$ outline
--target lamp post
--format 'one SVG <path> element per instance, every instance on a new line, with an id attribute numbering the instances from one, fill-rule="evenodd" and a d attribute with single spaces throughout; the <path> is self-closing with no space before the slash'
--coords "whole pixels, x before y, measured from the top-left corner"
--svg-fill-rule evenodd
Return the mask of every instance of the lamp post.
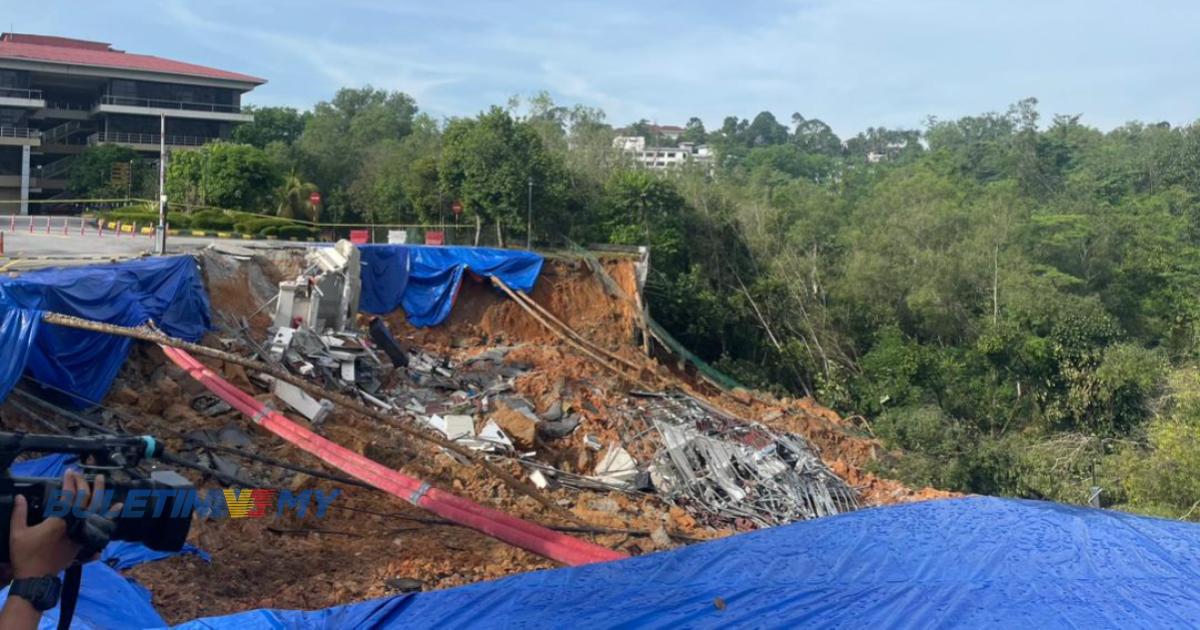
<path id="1" fill-rule="evenodd" d="M 532 203 L 533 181 L 532 175 L 528 179 L 528 190 L 527 213 L 527 250 L 531 250 L 532 228 Z"/>
<path id="2" fill-rule="evenodd" d="M 165 190 L 165 175 L 166 161 L 165 138 L 165 113 L 160 115 L 160 149 L 159 172 L 159 214 L 157 230 L 156 250 L 159 255 L 165 255 L 166 237 L 165 221 L 167 197 Z"/>

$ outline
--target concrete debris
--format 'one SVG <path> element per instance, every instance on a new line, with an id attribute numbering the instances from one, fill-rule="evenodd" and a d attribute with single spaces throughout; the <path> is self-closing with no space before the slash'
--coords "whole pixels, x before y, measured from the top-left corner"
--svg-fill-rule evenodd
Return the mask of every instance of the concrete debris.
<path id="1" fill-rule="evenodd" d="M 539 423 L 537 428 L 539 436 L 547 440 L 562 439 L 572 434 L 580 424 L 582 418 L 577 414 L 573 414 L 567 417 L 553 420 L 545 420 Z"/>
<path id="2" fill-rule="evenodd" d="M 593 478 L 607 485 L 618 487 L 629 487 L 639 473 L 636 462 L 625 449 L 615 444 L 610 444 L 601 460 L 596 466 Z"/>
<path id="3" fill-rule="evenodd" d="M 510 452 L 514 450 L 514 443 L 510 438 L 496 422 L 489 420 L 478 434 L 479 441 L 484 445 L 478 450 L 489 450 L 493 452 Z"/>
<path id="4" fill-rule="evenodd" d="M 471 416 L 450 414 L 445 416 L 433 415 L 427 421 L 428 424 L 442 433 L 450 440 L 458 440 L 462 438 L 475 438 L 475 432 L 474 421 Z"/>
<path id="5" fill-rule="evenodd" d="M 211 417 L 230 412 L 234 409 L 227 403 L 214 395 L 205 393 L 194 398 L 191 402 L 191 406 L 193 410 L 205 416 Z"/>
<path id="6" fill-rule="evenodd" d="M 562 401 L 560 400 L 551 404 L 544 413 L 541 414 L 541 418 L 545 421 L 553 422 L 559 420 L 563 417 L 564 413 Z"/>
<path id="7" fill-rule="evenodd" d="M 545 474 L 539 470 L 534 470 L 529 475 L 529 479 L 534 486 L 540 489 L 544 489 L 549 486 L 549 482 Z"/>
<path id="8" fill-rule="evenodd" d="M 253 443 L 250 437 L 238 426 L 234 424 L 228 424 L 217 433 L 217 440 L 221 445 L 235 448 L 252 449 Z"/>
<path id="9" fill-rule="evenodd" d="M 660 526 L 651 531 L 650 537 L 653 542 L 658 546 L 662 548 L 669 548 L 673 542 L 664 527 Z"/>
<path id="10" fill-rule="evenodd" d="M 392 592 L 399 593 L 418 592 L 424 590 L 424 582 L 420 580 L 412 578 L 391 578 L 385 581 L 384 585 Z"/>
<path id="11" fill-rule="evenodd" d="M 296 331 L 295 329 L 287 326 L 282 326 L 277 328 L 274 335 L 270 341 L 268 347 L 271 358 L 276 361 L 280 361 L 290 346 Z"/>
<path id="12" fill-rule="evenodd" d="M 315 424 L 320 424 L 334 408 L 333 403 L 325 399 L 317 400 L 296 386 L 283 381 L 272 379 L 272 393 L 278 398 L 294 410 L 307 418 Z"/>
<path id="13" fill-rule="evenodd" d="M 535 444 L 538 425 L 538 419 L 526 408 L 521 407 L 509 399 L 497 405 L 496 410 L 491 414 L 491 419 L 499 425 L 513 440 L 517 444 L 524 448 L 532 448 Z"/>

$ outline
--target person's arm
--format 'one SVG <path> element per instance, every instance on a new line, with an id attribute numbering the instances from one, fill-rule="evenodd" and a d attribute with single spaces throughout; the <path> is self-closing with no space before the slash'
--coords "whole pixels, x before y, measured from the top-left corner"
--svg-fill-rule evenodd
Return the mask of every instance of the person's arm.
<path id="1" fill-rule="evenodd" d="M 24 497 L 19 495 L 15 497 L 10 526 L 10 568 L 12 579 L 36 578 L 44 576 L 57 576 L 75 561 L 82 547 L 68 538 L 66 523 L 63 519 L 55 517 L 48 518 L 33 527 L 27 526 L 27 515 L 28 507 Z M 0 630 L 14 630 L 37 629 L 42 613 L 22 597 L 12 594 L 11 590 L 0 614 Z M 83 495 L 75 504 L 87 504 L 90 490 L 86 481 L 79 473 L 68 470 L 63 477 L 63 490 L 71 496 Z M 95 494 L 92 498 L 91 509 L 98 509 L 103 496 L 104 480 L 102 475 L 95 480 Z"/>
<path id="2" fill-rule="evenodd" d="M 21 597 L 9 596 L 0 612 L 0 630 L 35 630 L 39 625 L 43 611 L 38 611 L 27 601 Z"/>

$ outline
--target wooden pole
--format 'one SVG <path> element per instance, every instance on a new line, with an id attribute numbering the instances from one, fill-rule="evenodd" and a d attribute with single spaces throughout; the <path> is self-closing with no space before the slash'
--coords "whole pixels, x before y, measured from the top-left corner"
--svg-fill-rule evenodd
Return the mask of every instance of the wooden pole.
<path id="1" fill-rule="evenodd" d="M 583 344 L 570 337 L 553 326 L 544 318 L 519 298 L 515 292 L 497 277 L 493 276 L 491 279 L 494 285 L 500 288 L 524 310 L 539 323 L 558 338 L 627 382 L 646 389 L 654 389 L 654 387 L 642 381 L 640 375 L 632 377 L 623 370 L 609 362 Z"/>

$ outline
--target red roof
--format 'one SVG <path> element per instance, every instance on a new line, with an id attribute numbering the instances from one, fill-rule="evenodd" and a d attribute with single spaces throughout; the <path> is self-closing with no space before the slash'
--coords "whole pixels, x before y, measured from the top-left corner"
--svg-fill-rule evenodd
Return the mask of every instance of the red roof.
<path id="1" fill-rule="evenodd" d="M 266 83 L 264 79 L 238 73 L 147 55 L 134 54 L 112 49 L 111 44 L 51 36 L 25 34 L 3 33 L 0 37 L 0 59 L 19 59 L 32 61 L 173 74 L 260 84 Z"/>

